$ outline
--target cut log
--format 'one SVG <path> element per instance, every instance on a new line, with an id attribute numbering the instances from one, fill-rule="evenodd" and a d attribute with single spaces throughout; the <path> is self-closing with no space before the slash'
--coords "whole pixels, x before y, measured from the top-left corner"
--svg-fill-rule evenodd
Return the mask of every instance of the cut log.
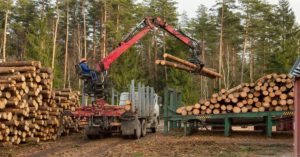
<path id="1" fill-rule="evenodd" d="M 246 107 L 242 107 L 241 110 L 242 113 L 244 113 L 248 112 L 248 108 Z"/>
<path id="2" fill-rule="evenodd" d="M 195 109 L 198 109 L 202 106 L 198 103 L 196 103 L 194 106 Z"/>
<path id="3" fill-rule="evenodd" d="M 257 107 L 253 107 L 252 110 L 252 112 L 259 112 L 259 109 Z"/>
<path id="4" fill-rule="evenodd" d="M 41 68 L 41 62 L 37 61 L 14 61 L 12 62 L 11 60 L 10 62 L 6 62 L 0 63 L 0 67 L 16 67 L 31 66 L 35 66 L 37 68 Z"/>
<path id="5" fill-rule="evenodd" d="M 226 107 L 227 111 L 232 111 L 233 107 L 232 105 L 227 105 Z"/>
<path id="6" fill-rule="evenodd" d="M 233 107 L 233 112 L 236 113 L 240 113 L 241 112 L 241 108 L 239 107 Z"/>
<path id="7" fill-rule="evenodd" d="M 214 109 L 213 112 L 213 114 L 220 114 L 220 110 L 218 109 Z"/>
<path id="8" fill-rule="evenodd" d="M 186 106 L 186 110 L 188 111 L 192 111 L 193 110 L 193 106 Z"/>
<path id="9" fill-rule="evenodd" d="M 200 110 L 196 108 L 197 109 L 195 109 L 191 112 L 193 112 L 193 115 L 199 115 L 200 111 Z"/>
<path id="10" fill-rule="evenodd" d="M 206 109 L 206 114 L 211 114 L 212 112 L 213 111 L 209 108 Z"/>

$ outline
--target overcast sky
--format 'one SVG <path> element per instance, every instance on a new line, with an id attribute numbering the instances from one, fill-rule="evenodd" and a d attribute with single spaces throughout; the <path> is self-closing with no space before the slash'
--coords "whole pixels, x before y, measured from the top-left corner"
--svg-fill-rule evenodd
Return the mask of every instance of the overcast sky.
<path id="1" fill-rule="evenodd" d="M 210 7 L 215 4 L 215 0 L 175 0 L 178 2 L 177 7 L 178 7 L 178 11 L 180 14 L 184 11 L 186 11 L 189 18 L 197 16 L 196 15 L 196 11 L 199 5 L 200 6 L 202 4 L 208 7 L 208 8 L 212 8 Z M 297 23 L 300 23 L 300 0 L 288 0 L 290 1 L 290 5 L 292 8 L 294 12 L 296 17 Z M 278 0 L 266 0 L 274 4 L 278 4 Z"/>

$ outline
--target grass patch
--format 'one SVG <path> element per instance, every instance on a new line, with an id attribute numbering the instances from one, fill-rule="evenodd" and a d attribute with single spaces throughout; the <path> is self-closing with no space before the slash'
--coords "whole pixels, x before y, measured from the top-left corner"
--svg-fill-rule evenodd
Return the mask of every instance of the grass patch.
<path id="1" fill-rule="evenodd" d="M 220 157 L 238 157 L 241 156 L 237 154 L 237 153 L 225 151 L 222 151 L 220 152 L 215 156 Z"/>
<path id="2" fill-rule="evenodd" d="M 143 153 L 141 152 L 136 152 L 132 154 L 132 157 L 142 157 L 143 155 Z"/>
<path id="3" fill-rule="evenodd" d="M 250 146 L 241 146 L 239 147 L 241 152 L 250 152 L 255 150 Z"/>

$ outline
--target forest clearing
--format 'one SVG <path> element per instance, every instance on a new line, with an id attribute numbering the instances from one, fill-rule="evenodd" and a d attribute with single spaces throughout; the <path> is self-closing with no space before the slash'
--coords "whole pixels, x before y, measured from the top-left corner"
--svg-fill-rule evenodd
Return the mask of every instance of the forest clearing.
<path id="1" fill-rule="evenodd" d="M 26 144 L 18 146 L 14 146 L 0 150 L 0 156 L 32 157 L 47 156 L 45 157 L 56 156 L 68 157 L 75 156 L 93 156 L 122 157 L 126 157 L 128 156 L 137 157 L 146 156 L 144 157 L 159 156 L 173 157 L 176 156 L 183 157 L 190 156 L 194 157 L 203 156 L 231 156 L 248 157 L 252 156 L 259 157 L 265 156 L 286 157 L 292 156 L 292 134 L 278 134 L 272 139 L 264 137 L 259 133 L 240 132 L 233 137 L 228 138 L 217 132 L 203 132 L 190 136 L 184 136 L 179 132 L 175 132 L 167 136 L 163 135 L 160 129 L 159 133 L 149 135 L 139 140 L 125 139 L 121 137 L 117 136 L 102 139 L 90 140 L 87 139 L 81 135 L 77 134 L 61 138 L 54 142 L 52 141 L 40 143 L 38 145 Z"/>
<path id="2" fill-rule="evenodd" d="M 206 2 L 174 0 L 2 0 L 0 6 L 0 156 L 26 156 L 30 157 L 51 156 L 102 156 L 121 157 L 164 156 L 168 157 L 179 156 L 185 157 L 192 156 L 249 156 L 265 157 L 269 156 L 290 157 L 300 155 L 300 38 L 299 12 L 295 1 L 283 0 L 218 0 Z M 185 12 L 180 9 L 186 7 Z"/>

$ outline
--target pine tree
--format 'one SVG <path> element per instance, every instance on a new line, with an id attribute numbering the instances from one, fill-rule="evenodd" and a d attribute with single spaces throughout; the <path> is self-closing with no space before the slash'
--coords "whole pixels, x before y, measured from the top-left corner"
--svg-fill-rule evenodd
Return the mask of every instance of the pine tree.
<path id="1" fill-rule="evenodd" d="M 272 55 L 271 61 L 269 65 L 271 68 L 268 69 L 268 71 L 275 71 L 283 73 L 287 73 L 297 57 L 298 56 L 297 51 L 299 48 L 297 34 L 299 31 L 299 26 L 296 25 L 295 20 L 295 16 L 289 4 L 289 1 L 285 0 L 280 0 L 279 3 L 278 7 L 276 9 L 276 13 L 277 21 L 276 19 L 277 28 L 277 32 L 280 36 L 278 41 L 275 43 L 279 45 L 278 46 Z"/>

